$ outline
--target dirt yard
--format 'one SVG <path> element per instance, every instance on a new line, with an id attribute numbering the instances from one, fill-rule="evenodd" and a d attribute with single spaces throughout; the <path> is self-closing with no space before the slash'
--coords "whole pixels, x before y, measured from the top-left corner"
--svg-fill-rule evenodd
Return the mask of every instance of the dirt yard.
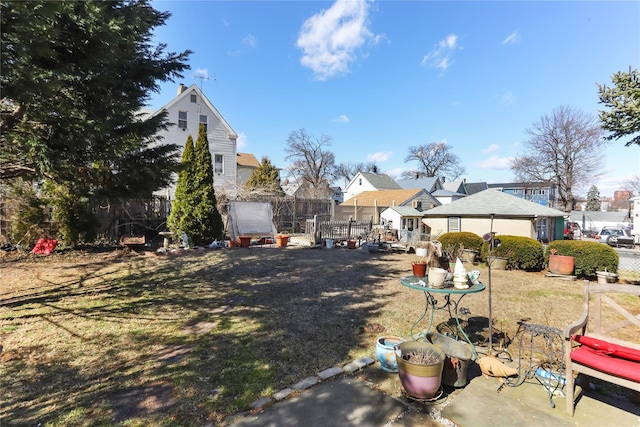
<path id="1" fill-rule="evenodd" d="M 247 249 L 195 250 L 166 254 L 128 252 L 124 250 L 57 252 L 47 257 L 14 252 L 1 254 L 0 329 L 2 387 L 0 417 L 6 425 L 97 425 L 129 420 L 127 425 L 201 425 L 208 422 L 221 423 L 226 416 L 242 410 L 259 397 L 272 394 L 320 370 L 344 364 L 362 356 L 375 357 L 375 337 L 386 334 L 410 338 L 411 327 L 425 310 L 425 294 L 400 285 L 400 277 L 411 275 L 412 254 L 370 253 L 356 249 L 264 246 Z M 492 271 L 491 290 L 465 296 L 460 304 L 463 323 L 476 345 L 487 345 L 490 294 L 494 324 L 494 345 L 517 355 L 518 333 L 522 321 L 560 328 L 578 319 L 581 309 L 582 282 L 545 277 L 544 272 Z M 620 305 L 640 311 L 638 300 L 619 300 Z M 488 271 L 483 264 L 472 266 L 481 271 L 480 280 L 488 285 Z M 434 324 L 443 327 L 448 315 L 437 311 Z"/>

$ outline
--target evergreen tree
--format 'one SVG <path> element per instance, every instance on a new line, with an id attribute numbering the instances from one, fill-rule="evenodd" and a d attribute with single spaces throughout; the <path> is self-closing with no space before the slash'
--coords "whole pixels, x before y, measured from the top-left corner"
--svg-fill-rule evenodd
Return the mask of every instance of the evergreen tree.
<path id="1" fill-rule="evenodd" d="M 173 232 L 179 235 L 187 231 L 186 227 L 189 222 L 186 217 L 189 208 L 192 204 L 194 192 L 192 176 L 194 175 L 195 161 L 195 156 L 193 138 L 189 135 L 186 142 L 182 157 L 182 161 L 181 168 L 178 173 L 178 177 L 174 200 L 172 204 L 172 209 L 167 220 L 168 227 Z"/>
<path id="2" fill-rule="evenodd" d="M 599 191 L 595 185 L 592 185 L 589 190 L 587 196 L 587 203 L 585 209 L 587 211 L 601 211 L 601 203 Z"/>
<path id="3" fill-rule="evenodd" d="M 214 187 L 214 180 L 212 160 L 205 128 L 201 123 L 199 130 L 198 138 L 195 147 L 195 159 L 194 172 L 192 176 L 194 192 L 193 204 L 191 208 L 194 222 L 192 229 L 194 234 L 190 236 L 196 245 L 206 244 L 210 243 L 215 239 L 223 237 L 223 227 L 222 218 L 217 208 L 217 202 Z"/>
<path id="4" fill-rule="evenodd" d="M 154 28 L 164 25 L 171 14 L 155 10 L 149 0 L 131 1 L 127 0 L 109 1 L 81 1 L 29 2 L 1 1 L 0 25 L 2 29 L 0 91 L 0 178 L 4 184 L 21 177 L 36 182 L 48 181 L 46 187 L 54 190 L 49 196 L 58 202 L 54 209 L 54 221 L 59 222 L 59 229 L 67 229 L 64 242 L 72 245 L 77 237 L 95 232 L 90 204 L 118 202 L 124 199 L 150 196 L 152 192 L 169 184 L 172 171 L 177 169 L 178 147 L 172 144 L 155 145 L 157 132 L 167 126 L 166 115 L 161 114 L 142 120 L 138 111 L 147 104 L 152 93 L 160 90 L 160 83 L 180 76 L 189 66 L 185 63 L 191 52 L 166 52 L 166 45 L 154 41 Z M 84 200 L 81 204 L 59 199 L 60 194 Z"/>
<path id="5" fill-rule="evenodd" d="M 254 170 L 245 185 L 246 188 L 250 190 L 254 190 L 259 192 L 281 196 L 285 194 L 281 187 L 280 182 L 279 173 L 277 169 L 270 161 L 267 157 L 263 157 L 260 166 Z"/>

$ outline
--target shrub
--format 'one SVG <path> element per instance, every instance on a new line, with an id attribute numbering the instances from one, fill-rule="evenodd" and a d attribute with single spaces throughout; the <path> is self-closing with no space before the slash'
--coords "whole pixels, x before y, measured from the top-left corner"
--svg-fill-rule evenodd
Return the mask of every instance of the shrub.
<path id="1" fill-rule="evenodd" d="M 508 258 L 508 265 L 512 268 L 533 271 L 540 271 L 544 266 L 545 260 L 541 243 L 534 239 L 526 237 L 518 236 L 502 235 L 497 237 L 500 241 L 500 245 L 493 248 L 491 255 Z M 486 261 L 489 249 L 489 242 L 483 242 L 481 253 L 482 259 Z"/>
<path id="2" fill-rule="evenodd" d="M 438 240 L 442 243 L 443 250 L 445 250 L 453 254 L 458 254 L 461 248 L 477 251 L 479 252 L 482 246 L 483 241 L 481 237 L 474 233 L 470 232 L 450 232 L 439 236 Z"/>
<path id="3" fill-rule="evenodd" d="M 618 271 L 619 255 L 611 246 L 596 242 L 573 240 L 557 240 L 550 243 L 547 248 L 545 255 L 545 262 L 548 266 L 548 260 L 551 249 L 556 249 L 558 255 L 573 256 L 575 265 L 574 274 L 579 277 L 593 279 L 596 275 L 596 271 L 608 271 L 614 273 Z"/>

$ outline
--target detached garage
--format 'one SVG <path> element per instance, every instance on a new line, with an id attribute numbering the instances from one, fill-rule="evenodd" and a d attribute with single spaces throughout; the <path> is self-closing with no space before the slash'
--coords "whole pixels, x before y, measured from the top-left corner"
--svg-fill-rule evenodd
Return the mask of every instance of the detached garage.
<path id="1" fill-rule="evenodd" d="M 550 241 L 564 238 L 564 220 L 568 214 L 559 210 L 547 207 L 492 189 L 488 189 L 444 205 L 433 208 L 423 212 L 423 223 L 429 227 L 434 235 L 450 232 L 471 232 L 481 236 L 492 230 L 497 234 L 521 236 L 536 239 L 541 241 L 546 240 Z"/>

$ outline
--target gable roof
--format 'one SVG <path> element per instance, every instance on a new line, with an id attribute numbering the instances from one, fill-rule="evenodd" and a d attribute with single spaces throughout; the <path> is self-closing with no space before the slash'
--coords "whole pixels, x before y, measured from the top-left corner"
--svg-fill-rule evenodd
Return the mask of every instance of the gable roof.
<path id="1" fill-rule="evenodd" d="M 340 204 L 352 206 L 356 204 L 359 206 L 373 206 L 386 207 L 394 205 L 398 206 L 418 195 L 421 192 L 426 192 L 425 189 L 417 189 L 381 190 L 364 191 Z"/>
<path id="2" fill-rule="evenodd" d="M 247 153 L 243 153 L 237 152 L 237 165 L 240 166 L 253 167 L 257 168 L 261 165 L 260 164 L 257 159 L 253 154 Z"/>
<path id="3" fill-rule="evenodd" d="M 383 174 L 379 174 L 367 172 L 360 172 L 360 175 L 366 179 L 373 186 L 378 190 L 387 189 L 401 189 L 402 187 L 395 182 L 392 178 L 387 175 Z M 416 186 L 412 188 L 417 188 Z"/>
<path id="4" fill-rule="evenodd" d="M 442 185 L 444 190 L 466 194 L 465 183 L 464 181 L 444 181 Z M 462 191 L 459 190 L 464 190 Z"/>
<path id="5" fill-rule="evenodd" d="M 228 137 L 231 139 L 237 139 L 238 136 L 221 114 L 213 105 L 195 83 L 192 85 L 185 89 L 169 102 L 154 112 L 151 116 L 154 116 L 165 110 L 169 109 L 194 92 L 196 93 L 205 104 L 219 120 L 228 133 Z"/>
<path id="6" fill-rule="evenodd" d="M 385 209 L 385 211 L 388 210 L 392 210 L 398 213 L 400 216 L 405 217 L 423 217 L 423 212 L 419 211 L 416 209 L 410 206 L 390 206 Z"/>
<path id="7" fill-rule="evenodd" d="M 467 182 L 465 185 L 466 190 L 468 195 L 471 195 L 487 189 L 489 188 L 486 182 L 477 182 L 471 183 Z"/>
<path id="8" fill-rule="evenodd" d="M 419 188 L 424 188 L 429 192 L 443 188 L 442 187 L 442 183 L 439 177 L 424 177 L 426 178 L 412 179 L 408 179 L 398 180 L 397 182 L 401 187 L 406 189 Z"/>
<path id="9" fill-rule="evenodd" d="M 492 215 L 497 218 L 529 217 L 530 218 L 537 216 L 544 217 L 563 217 L 567 215 L 566 213 L 555 209 L 546 207 L 494 189 L 489 189 L 465 197 L 447 204 L 435 207 L 423 213 L 425 217 L 440 217 L 449 216 L 472 217 L 491 217 Z"/>

